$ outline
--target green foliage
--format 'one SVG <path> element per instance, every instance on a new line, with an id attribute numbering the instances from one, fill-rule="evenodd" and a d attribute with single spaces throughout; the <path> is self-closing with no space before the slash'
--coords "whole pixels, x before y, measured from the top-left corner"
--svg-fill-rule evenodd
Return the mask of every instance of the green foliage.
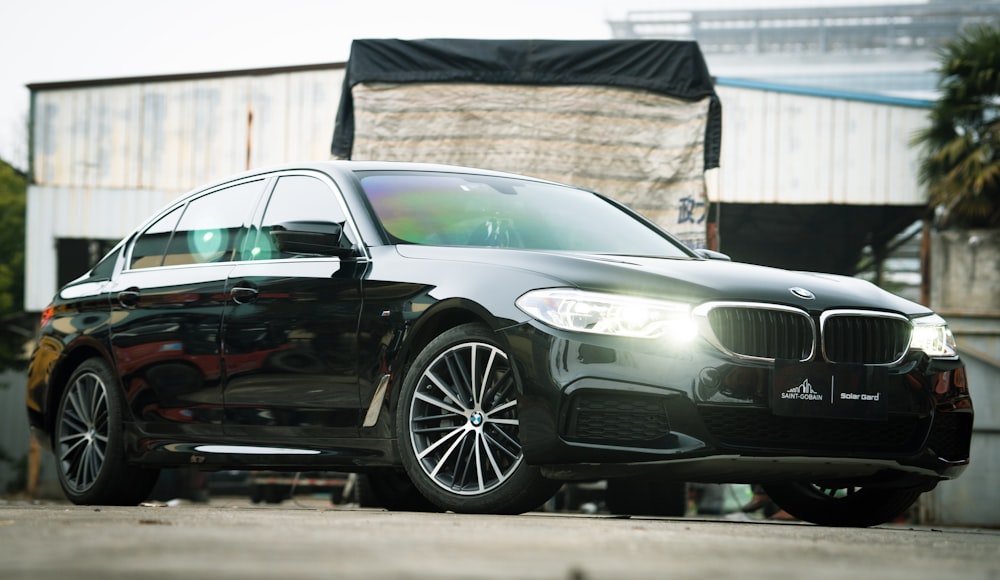
<path id="1" fill-rule="evenodd" d="M 23 310 L 26 185 L 26 177 L 4 161 L 0 160 L 0 370 L 20 365 L 24 347 L 25 338 L 22 334 L 9 331 L 9 327 Z"/>
<path id="2" fill-rule="evenodd" d="M 944 219 L 947 224 L 968 227 L 1000 227 L 1000 107 L 1000 27 L 980 25 L 968 29 L 959 37 L 945 44 L 938 52 L 940 65 L 938 86 L 942 94 L 930 113 L 930 126 L 915 134 L 914 143 L 922 146 L 920 181 L 928 187 L 931 203 L 944 209 Z"/>

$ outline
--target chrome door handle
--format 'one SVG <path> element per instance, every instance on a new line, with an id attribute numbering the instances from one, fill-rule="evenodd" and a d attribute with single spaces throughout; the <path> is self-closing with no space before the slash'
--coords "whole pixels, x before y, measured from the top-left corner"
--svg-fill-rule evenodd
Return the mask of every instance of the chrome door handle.
<path id="1" fill-rule="evenodd" d="M 125 308 L 133 308 L 138 304 L 141 295 L 139 289 L 136 287 L 131 287 L 118 293 L 117 297 L 120 305 Z"/>
<path id="2" fill-rule="evenodd" d="M 254 302 L 258 295 L 258 290 L 255 288 L 243 286 L 236 286 L 231 289 L 230 294 L 234 302 L 240 304 L 244 304 Z"/>

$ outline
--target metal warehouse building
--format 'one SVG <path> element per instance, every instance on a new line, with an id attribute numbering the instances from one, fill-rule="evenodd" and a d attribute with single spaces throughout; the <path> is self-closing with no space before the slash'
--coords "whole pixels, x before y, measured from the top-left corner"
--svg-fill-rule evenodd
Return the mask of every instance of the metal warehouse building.
<path id="1" fill-rule="evenodd" d="M 42 311 L 58 286 L 82 273 L 102 252 L 170 200 L 199 184 L 245 169 L 296 160 L 328 158 L 345 68 L 343 63 L 310 66 L 28 85 L 31 92 L 31 128 L 26 287 L 26 311 Z M 706 221 L 715 223 L 720 249 L 740 260 L 796 268 L 849 273 L 863 245 L 885 243 L 919 216 L 926 199 L 916 181 L 916 152 L 908 146 L 910 136 L 924 121 L 926 101 L 814 91 L 719 78 L 717 88 L 723 109 L 721 168 L 709 195 L 715 209 Z"/>

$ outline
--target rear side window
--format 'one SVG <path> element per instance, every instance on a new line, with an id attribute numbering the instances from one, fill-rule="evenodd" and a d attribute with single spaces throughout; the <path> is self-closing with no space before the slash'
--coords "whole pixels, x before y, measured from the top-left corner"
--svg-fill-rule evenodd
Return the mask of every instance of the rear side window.
<path id="1" fill-rule="evenodd" d="M 245 235 L 244 222 L 261 192 L 264 180 L 245 183 L 218 190 L 190 201 L 185 207 L 174 210 L 156 222 L 138 238 L 133 249 L 130 265 L 132 269 L 141 268 L 208 263 L 229 261 L 233 259 L 235 248 L 239 247 Z"/>
<path id="2" fill-rule="evenodd" d="M 158 220 L 145 231 L 137 240 L 133 247 L 129 267 L 133 269 L 156 267 L 162 265 L 162 260 L 174 229 L 181 215 L 183 208 L 179 207 L 173 210 Z"/>

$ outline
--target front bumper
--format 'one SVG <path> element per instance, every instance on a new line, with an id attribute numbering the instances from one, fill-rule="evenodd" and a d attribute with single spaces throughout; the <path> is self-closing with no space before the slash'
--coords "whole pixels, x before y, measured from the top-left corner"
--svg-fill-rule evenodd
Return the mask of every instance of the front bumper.
<path id="1" fill-rule="evenodd" d="M 962 364 L 954 359 L 940 369 L 922 355 L 910 357 L 883 375 L 888 402 L 885 416 L 877 420 L 776 415 L 769 402 L 774 374 L 774 363 L 734 360 L 705 343 L 681 350 L 650 342 L 574 335 L 528 324 L 506 330 L 523 386 L 519 406 L 521 442 L 528 463 L 542 466 L 548 476 L 560 479 L 588 479 L 633 476 L 708 482 L 755 482 L 849 478 L 891 481 L 912 478 L 935 480 L 957 477 L 968 463 L 973 414 Z"/>

